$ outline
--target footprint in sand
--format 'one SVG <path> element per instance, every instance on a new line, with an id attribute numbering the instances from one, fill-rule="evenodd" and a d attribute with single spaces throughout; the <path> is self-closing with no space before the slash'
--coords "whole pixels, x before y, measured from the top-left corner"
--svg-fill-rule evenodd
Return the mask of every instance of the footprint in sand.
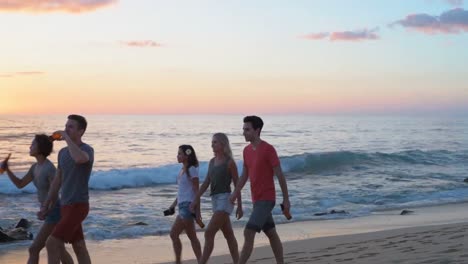
<path id="1" fill-rule="evenodd" d="M 457 249 L 449 249 L 444 251 L 438 252 L 442 254 L 453 253 L 458 252 L 461 250 Z"/>
<path id="2" fill-rule="evenodd" d="M 415 251 L 415 249 L 411 247 L 407 247 L 409 248 L 404 248 L 406 249 L 400 251 L 403 253 L 406 253 Z"/>
<path id="3" fill-rule="evenodd" d="M 462 238 L 465 236 L 463 235 L 458 235 L 456 236 L 451 237 L 448 239 L 457 239 Z"/>
<path id="4" fill-rule="evenodd" d="M 430 259 L 420 263 L 423 264 L 433 264 L 431 263 L 440 264 L 452 264 L 454 263 L 453 260 L 437 258 L 433 259 Z"/>
<path id="5" fill-rule="evenodd" d="M 291 252 L 284 254 L 288 256 L 291 255 L 300 255 L 305 253 L 307 252 Z"/>
<path id="6" fill-rule="evenodd" d="M 366 258 L 375 256 L 379 254 L 380 253 L 365 253 L 367 254 L 363 254 L 358 257 L 358 259 Z"/>
<path id="7" fill-rule="evenodd" d="M 337 259 L 333 260 L 336 262 L 345 262 L 352 261 L 355 259 L 353 258 L 349 258 L 345 259 Z"/>

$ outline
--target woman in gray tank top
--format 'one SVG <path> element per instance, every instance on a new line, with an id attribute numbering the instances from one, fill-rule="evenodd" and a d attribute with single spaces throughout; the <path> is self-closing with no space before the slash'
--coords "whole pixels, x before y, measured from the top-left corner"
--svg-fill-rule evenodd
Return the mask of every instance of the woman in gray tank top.
<path id="1" fill-rule="evenodd" d="M 199 263 L 207 263 L 208 260 L 213 250 L 214 244 L 214 239 L 217 232 L 221 229 L 227 241 L 230 252 L 234 263 L 237 263 L 239 259 L 238 246 L 237 241 L 234 235 L 230 219 L 230 214 L 232 213 L 234 205 L 230 202 L 229 198 L 231 193 L 231 181 L 236 185 L 238 180 L 238 173 L 236 164 L 232 157 L 232 153 L 228 138 L 224 133 L 215 133 L 212 138 L 212 147 L 214 155 L 210 162 L 207 176 L 202 184 L 193 204 L 194 209 L 200 204 L 200 198 L 209 186 L 211 191 L 210 195 L 212 200 L 213 215 L 205 232 L 205 243 L 202 257 Z M 239 196 L 237 202 L 237 206 L 236 216 L 239 220 L 243 215 L 241 197 Z"/>
<path id="2" fill-rule="evenodd" d="M 47 158 L 52 151 L 53 145 L 48 136 L 43 134 L 35 135 L 30 147 L 30 156 L 35 157 L 37 161 L 30 168 L 24 177 L 20 179 L 16 177 L 7 164 L 6 172 L 7 172 L 9 178 L 17 188 L 21 189 L 32 182 L 36 186 L 39 204 L 41 204 L 46 200 L 49 189 L 55 175 L 56 169 L 53 163 Z M 45 220 L 29 249 L 29 255 L 28 264 L 35 264 L 39 263 L 39 253 L 44 248 L 47 239 L 60 219 L 60 205 L 58 201 L 54 208 Z M 66 264 L 73 263 L 73 259 L 64 248 L 61 257 L 61 261 Z"/>

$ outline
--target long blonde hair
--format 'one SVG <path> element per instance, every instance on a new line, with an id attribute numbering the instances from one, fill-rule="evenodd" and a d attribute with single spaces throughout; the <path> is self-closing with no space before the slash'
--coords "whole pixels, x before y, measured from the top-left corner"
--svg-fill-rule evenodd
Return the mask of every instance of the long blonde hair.
<path id="1" fill-rule="evenodd" d="M 216 133 L 212 136 L 214 137 L 224 146 L 223 151 L 224 155 L 232 159 L 233 158 L 232 153 L 232 151 L 230 145 L 229 140 L 226 134 L 222 133 Z"/>

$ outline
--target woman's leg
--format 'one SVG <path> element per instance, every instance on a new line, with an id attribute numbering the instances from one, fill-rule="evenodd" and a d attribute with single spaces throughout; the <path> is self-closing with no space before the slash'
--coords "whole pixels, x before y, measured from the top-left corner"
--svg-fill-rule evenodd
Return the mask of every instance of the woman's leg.
<path id="1" fill-rule="evenodd" d="M 227 220 L 221 228 L 223 234 L 226 239 L 233 261 L 233 263 L 238 263 L 239 258 L 239 254 L 237 241 L 234 234 L 230 219 L 227 216 Z"/>
<path id="2" fill-rule="evenodd" d="M 55 225 L 50 223 L 44 222 L 34 240 L 32 244 L 29 248 L 29 255 L 28 264 L 39 264 L 39 256 L 40 252 L 45 246 L 47 239 L 50 235 L 54 229 Z M 64 249 L 63 249 L 61 253 L 61 262 L 64 264 L 74 264 L 73 260 L 70 254 Z"/>
<path id="3" fill-rule="evenodd" d="M 55 226 L 55 224 L 44 223 L 41 227 L 38 233 L 33 242 L 29 248 L 29 258 L 27 263 L 30 264 L 38 264 L 39 262 L 39 254 L 40 252 L 45 246 L 47 239 L 52 232 Z"/>
<path id="4" fill-rule="evenodd" d="M 170 235 L 173 245 L 174 252 L 176 260 L 175 263 L 179 264 L 180 262 L 181 264 L 181 259 L 182 245 L 179 236 L 184 229 L 184 223 L 182 219 L 178 216 L 177 217 L 173 225 L 171 230 Z"/>
<path id="5" fill-rule="evenodd" d="M 201 246 L 196 234 L 195 225 L 193 218 L 188 220 L 182 220 L 184 221 L 185 229 L 187 235 L 191 242 L 192 248 L 196 257 L 199 262 L 202 254 L 201 251 Z"/>
<path id="6" fill-rule="evenodd" d="M 225 223 L 225 222 L 229 220 L 229 215 L 224 212 L 218 211 L 213 214 L 213 215 L 207 228 L 205 232 L 205 243 L 202 257 L 199 263 L 203 264 L 208 262 L 209 257 L 210 257 L 214 247 L 214 242 L 215 236 L 218 231 Z"/>

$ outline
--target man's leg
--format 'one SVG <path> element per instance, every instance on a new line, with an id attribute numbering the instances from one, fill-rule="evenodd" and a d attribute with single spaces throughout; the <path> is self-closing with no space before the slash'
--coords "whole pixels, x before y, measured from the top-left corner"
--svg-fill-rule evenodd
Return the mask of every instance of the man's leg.
<path id="1" fill-rule="evenodd" d="M 254 241 L 256 233 L 256 232 L 257 231 L 246 228 L 244 230 L 244 244 L 240 255 L 239 264 L 245 264 L 250 257 L 251 254 L 253 250 Z"/>
<path id="2" fill-rule="evenodd" d="M 267 230 L 274 227 L 274 222 L 272 223 L 271 211 L 274 205 L 274 201 L 256 201 L 253 206 L 252 212 L 244 230 L 244 245 L 241 252 L 239 262 L 243 264 L 247 262 L 253 250 L 254 241 L 256 233 L 261 231 L 262 229 Z"/>
<path id="3" fill-rule="evenodd" d="M 265 233 L 268 238 L 277 262 L 278 264 L 282 264 L 284 263 L 283 254 L 283 249 L 281 241 L 276 231 L 276 228 L 272 228 L 265 232 Z"/>
<path id="4" fill-rule="evenodd" d="M 72 257 L 68 252 L 64 246 L 63 250 L 64 249 L 62 253 L 61 251 L 61 263 L 64 264 L 73 264 L 74 262 Z"/>
<path id="5" fill-rule="evenodd" d="M 49 238 L 46 246 L 49 254 L 50 254 L 49 247 L 49 241 L 54 250 L 52 258 L 55 261 L 57 255 L 60 257 L 64 257 L 64 260 L 73 260 L 62 253 L 66 251 L 65 250 L 64 242 L 71 243 L 77 258 L 79 264 L 90 264 L 91 260 L 84 241 L 84 236 L 82 227 L 82 223 L 88 214 L 89 210 L 89 203 L 77 203 L 75 204 L 62 206 L 61 211 L 61 218 L 52 234 Z M 60 241 L 61 243 L 60 247 L 56 246 L 56 240 Z M 49 262 L 50 263 L 59 263 L 59 262 Z"/>
<path id="6" fill-rule="evenodd" d="M 85 239 L 78 241 L 72 243 L 73 249 L 77 257 L 78 263 L 81 264 L 91 264 L 91 261 L 89 253 L 86 246 Z"/>
<path id="7" fill-rule="evenodd" d="M 61 253 L 65 250 L 64 242 L 61 240 L 51 235 L 47 240 L 46 243 L 47 252 L 48 256 L 48 264 L 60 264 Z"/>

